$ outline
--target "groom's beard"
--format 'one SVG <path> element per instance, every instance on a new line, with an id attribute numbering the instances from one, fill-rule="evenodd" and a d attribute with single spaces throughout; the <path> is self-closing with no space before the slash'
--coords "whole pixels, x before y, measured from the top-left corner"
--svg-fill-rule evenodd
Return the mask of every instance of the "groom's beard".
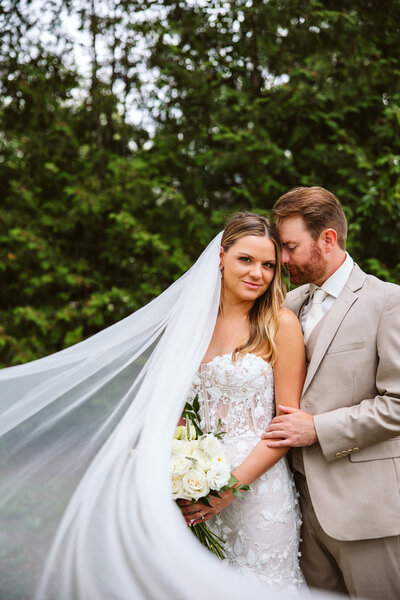
<path id="1" fill-rule="evenodd" d="M 308 262 L 302 265 L 294 265 L 289 263 L 287 267 L 290 277 L 290 282 L 296 285 L 305 284 L 323 280 L 325 276 L 327 265 L 317 244 L 315 243 L 312 247 Z"/>

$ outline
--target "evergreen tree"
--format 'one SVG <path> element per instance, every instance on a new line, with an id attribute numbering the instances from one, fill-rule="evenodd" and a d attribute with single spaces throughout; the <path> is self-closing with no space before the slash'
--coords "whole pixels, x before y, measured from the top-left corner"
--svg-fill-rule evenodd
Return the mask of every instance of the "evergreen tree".
<path id="1" fill-rule="evenodd" d="M 35 13 L 29 0 L 4 0 L 0 15 L 0 179 L 2 194 L 0 209 L 0 361 L 7 365 L 29 360 L 72 344 L 139 308 L 178 277 L 222 226 L 225 216 L 236 209 L 254 209 L 268 214 L 278 196 L 296 185 L 321 185 L 338 194 L 349 220 L 349 250 L 361 266 L 383 278 L 400 282 L 398 247 L 400 222 L 399 141 L 400 103 L 398 46 L 400 7 L 395 0 L 338 1 L 296 0 L 189 1 L 125 0 L 54 0 Z M 88 67 L 83 73 L 75 63 L 73 42 L 63 26 L 63 14 L 74 15 L 87 42 Z"/>

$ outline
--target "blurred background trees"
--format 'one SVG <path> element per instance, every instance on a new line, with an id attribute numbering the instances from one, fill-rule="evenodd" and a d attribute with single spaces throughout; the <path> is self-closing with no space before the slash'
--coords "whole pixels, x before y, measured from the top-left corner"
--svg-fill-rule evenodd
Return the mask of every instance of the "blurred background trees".
<path id="1" fill-rule="evenodd" d="M 384 279 L 400 283 L 399 235 L 400 231 L 400 59 L 399 55 L 400 5 L 396 0 L 241 0 L 233 2 L 212 1 L 102 0 L 4 0 L 0 9 L 0 326 L 0 361 L 3 366 L 31 360 L 78 341 L 141 307 L 187 269 L 215 233 L 221 229 L 225 216 L 238 209 L 253 209 L 268 214 L 277 197 L 295 185 L 321 185 L 339 195 L 349 221 L 349 250 L 361 267 Z M 73 28 L 82 32 L 84 47 L 78 53 Z"/>

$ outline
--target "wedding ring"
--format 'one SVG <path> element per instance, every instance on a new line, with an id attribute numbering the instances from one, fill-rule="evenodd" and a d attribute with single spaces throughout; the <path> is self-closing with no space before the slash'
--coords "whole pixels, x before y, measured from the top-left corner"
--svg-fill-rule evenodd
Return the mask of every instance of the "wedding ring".
<path id="1" fill-rule="evenodd" d="M 201 512 L 200 514 L 201 518 L 203 521 L 205 517 L 204 516 Z"/>

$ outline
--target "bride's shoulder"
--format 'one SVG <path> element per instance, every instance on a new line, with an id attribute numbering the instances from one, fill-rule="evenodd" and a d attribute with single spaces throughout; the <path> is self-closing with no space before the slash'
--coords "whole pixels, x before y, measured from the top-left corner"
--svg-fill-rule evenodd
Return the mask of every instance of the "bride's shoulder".
<path id="1" fill-rule="evenodd" d="M 281 307 L 279 312 L 278 323 L 278 328 L 277 335 L 286 337 L 289 334 L 302 336 L 300 323 L 296 315 L 292 311 L 285 307 Z"/>
<path id="2" fill-rule="evenodd" d="M 280 309 L 278 328 L 275 337 L 277 352 L 277 359 L 275 363 L 275 373 L 280 370 L 280 365 L 284 365 L 284 371 L 287 372 L 288 366 L 301 368 L 305 365 L 304 346 L 304 341 L 299 320 L 293 312 L 286 308 Z"/>
<path id="3" fill-rule="evenodd" d="M 298 318 L 297 317 L 294 313 L 294 312 L 289 309 L 285 307 L 281 307 L 279 311 L 279 325 L 284 324 L 282 325 L 298 324 L 299 322 Z"/>

